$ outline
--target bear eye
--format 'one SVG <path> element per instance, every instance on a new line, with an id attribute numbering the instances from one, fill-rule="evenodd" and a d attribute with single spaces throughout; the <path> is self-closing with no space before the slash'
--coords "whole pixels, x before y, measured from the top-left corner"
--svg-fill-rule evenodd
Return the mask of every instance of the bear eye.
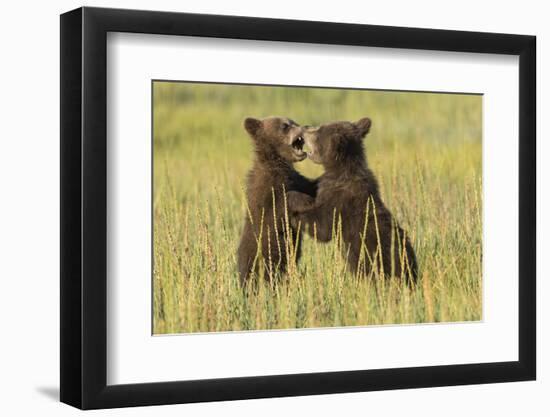
<path id="1" fill-rule="evenodd" d="M 283 123 L 282 126 L 283 131 L 287 131 L 289 129 L 290 125 L 287 123 Z"/>

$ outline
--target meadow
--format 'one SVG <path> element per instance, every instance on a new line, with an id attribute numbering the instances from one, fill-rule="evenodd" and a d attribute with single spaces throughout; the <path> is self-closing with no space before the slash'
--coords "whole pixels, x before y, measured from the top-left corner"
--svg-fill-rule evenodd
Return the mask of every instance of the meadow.
<path id="1" fill-rule="evenodd" d="M 470 95 L 205 84 L 163 82 L 155 81 L 153 87 L 153 334 L 349 326 L 482 320 L 482 96 Z M 296 268 L 290 268 L 287 279 L 272 287 L 262 281 L 255 291 L 243 291 L 239 286 L 236 255 L 246 211 L 245 177 L 252 164 L 252 145 L 242 125 L 245 116 L 264 117 L 271 115 L 288 116 L 302 124 L 314 125 L 333 120 L 357 120 L 366 115 L 374 121 L 366 142 L 368 163 L 379 180 L 383 199 L 398 221 L 409 233 L 418 258 L 419 282 L 411 289 L 397 280 L 359 279 L 347 272 L 337 241 L 324 244 L 304 236 L 302 258 Z M 322 168 L 306 160 L 295 165 L 300 172 L 312 178 L 322 174 Z"/>

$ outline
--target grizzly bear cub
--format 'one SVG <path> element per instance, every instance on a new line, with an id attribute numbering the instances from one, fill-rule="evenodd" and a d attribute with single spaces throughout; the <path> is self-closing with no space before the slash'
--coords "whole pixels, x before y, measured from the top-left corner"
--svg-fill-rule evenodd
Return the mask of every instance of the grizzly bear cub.
<path id="1" fill-rule="evenodd" d="M 417 274 L 416 256 L 406 233 L 397 223 L 381 198 L 377 181 L 373 173 L 367 165 L 363 141 L 371 126 L 371 119 L 364 118 L 355 123 L 347 122 L 336 122 L 322 125 L 317 128 L 307 128 L 303 134 L 307 147 L 309 147 L 308 156 L 313 162 L 323 165 L 325 172 L 318 180 L 317 197 L 293 191 L 288 194 L 288 205 L 295 218 L 308 229 L 308 233 L 315 236 L 320 241 L 330 241 L 334 231 L 340 231 L 344 243 L 343 247 L 350 272 L 369 275 L 373 269 L 386 276 L 394 276 L 404 278 L 410 283 L 416 280 Z"/>
<path id="2" fill-rule="evenodd" d="M 302 134 L 304 129 L 292 120 L 280 117 L 270 117 L 263 119 L 247 118 L 244 122 L 244 127 L 252 139 L 255 153 L 254 164 L 247 177 L 247 195 L 248 211 L 245 218 L 244 228 L 238 250 L 238 265 L 241 282 L 244 286 L 253 271 L 258 274 L 263 266 L 265 280 L 272 280 L 277 272 L 286 272 L 290 258 L 298 261 L 301 254 L 301 238 L 297 232 L 296 228 L 292 227 L 285 204 L 286 200 L 284 193 L 293 190 L 315 199 L 316 191 L 316 183 L 300 175 L 293 167 L 293 163 L 304 160 L 308 155 L 303 151 L 304 140 Z"/>

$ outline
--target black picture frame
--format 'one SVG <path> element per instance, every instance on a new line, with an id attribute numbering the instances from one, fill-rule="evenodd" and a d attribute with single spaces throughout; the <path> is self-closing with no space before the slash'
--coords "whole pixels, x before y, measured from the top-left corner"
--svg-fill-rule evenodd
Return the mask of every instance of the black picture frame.
<path id="1" fill-rule="evenodd" d="M 61 15 L 61 297 L 60 317 L 61 321 L 61 401 L 82 409 L 89 409 L 322 394 L 534 380 L 536 376 L 536 46 L 535 36 L 440 30 L 210 15 L 95 8 L 84 7 Z M 519 62 L 519 361 L 505 362 L 265 376 L 119 385 L 107 385 L 107 311 L 107 180 L 106 41 L 108 32 L 120 32 L 276 41 L 517 55 Z"/>

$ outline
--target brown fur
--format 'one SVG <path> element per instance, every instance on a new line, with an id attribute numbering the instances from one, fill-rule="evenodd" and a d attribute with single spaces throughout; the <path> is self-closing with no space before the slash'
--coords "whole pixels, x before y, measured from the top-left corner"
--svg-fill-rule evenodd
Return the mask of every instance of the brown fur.
<path id="1" fill-rule="evenodd" d="M 238 264 L 241 283 L 245 284 L 253 271 L 258 274 L 262 265 L 264 269 L 264 277 L 269 280 L 278 272 L 286 272 L 289 261 L 288 247 L 296 248 L 296 262 L 301 254 L 301 238 L 286 216 L 284 191 L 294 190 L 315 198 L 316 182 L 309 180 L 298 173 L 293 167 L 293 163 L 305 159 L 306 155 L 302 149 L 303 142 L 302 135 L 303 129 L 290 119 L 277 117 L 260 120 L 249 118 L 245 120 L 245 128 L 253 140 L 255 155 L 255 160 L 247 178 L 247 200 L 249 211 L 246 215 L 241 239 L 238 251 Z M 261 246 L 258 252 L 258 240 Z M 261 258 L 256 257 L 259 251 Z"/>
<path id="2" fill-rule="evenodd" d="M 372 171 L 368 168 L 365 156 L 363 140 L 370 128 L 371 122 L 367 117 L 355 123 L 345 122 L 328 123 L 317 128 L 308 129 L 304 134 L 305 141 L 311 150 L 309 157 L 315 162 L 324 165 L 325 172 L 318 180 L 317 198 L 295 192 L 289 193 L 289 208 L 306 227 L 311 235 L 315 224 L 317 240 L 328 241 L 332 239 L 335 219 L 340 221 L 345 254 L 351 273 L 370 274 L 373 268 L 383 269 L 384 275 L 410 278 L 413 282 L 417 276 L 417 266 L 415 253 L 405 232 L 395 221 L 391 213 L 381 199 L 378 183 Z M 360 265 L 362 245 L 366 250 Z M 366 221 L 366 236 L 362 239 Z"/>

